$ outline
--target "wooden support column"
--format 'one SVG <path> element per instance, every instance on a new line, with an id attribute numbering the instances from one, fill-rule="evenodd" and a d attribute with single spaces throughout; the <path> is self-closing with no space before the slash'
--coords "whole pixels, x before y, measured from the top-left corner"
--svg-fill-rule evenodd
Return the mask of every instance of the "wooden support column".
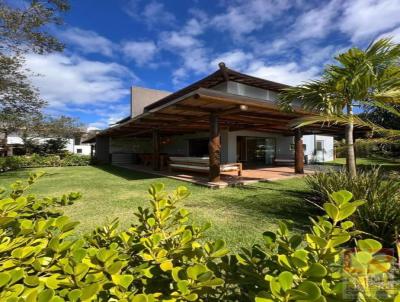
<path id="1" fill-rule="evenodd" d="M 152 136 L 152 148 L 153 146 L 152 162 L 153 170 L 158 171 L 161 169 L 160 164 L 160 142 L 159 129 L 153 129 Z"/>
<path id="2" fill-rule="evenodd" d="M 295 131 L 295 173 L 302 174 L 304 174 L 304 153 L 302 135 L 300 128 L 296 128 Z"/>
<path id="3" fill-rule="evenodd" d="M 220 131 L 218 121 L 218 116 L 214 113 L 210 113 L 210 126 L 209 149 L 209 164 L 210 168 L 209 173 L 209 182 L 220 182 L 220 151 L 221 147 L 220 138 Z"/>

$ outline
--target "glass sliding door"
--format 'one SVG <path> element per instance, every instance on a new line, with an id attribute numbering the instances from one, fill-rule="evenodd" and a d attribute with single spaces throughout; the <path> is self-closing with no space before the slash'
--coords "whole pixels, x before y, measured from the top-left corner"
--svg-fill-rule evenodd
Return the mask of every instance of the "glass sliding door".
<path id="1" fill-rule="evenodd" d="M 265 138 L 265 164 L 270 165 L 272 165 L 274 162 L 276 150 L 276 143 L 275 138 Z"/>
<path id="2" fill-rule="evenodd" d="M 268 165 L 272 165 L 275 157 L 275 153 L 276 145 L 275 138 L 270 138 L 250 137 L 246 137 L 246 144 L 247 162 L 250 164 Z"/>

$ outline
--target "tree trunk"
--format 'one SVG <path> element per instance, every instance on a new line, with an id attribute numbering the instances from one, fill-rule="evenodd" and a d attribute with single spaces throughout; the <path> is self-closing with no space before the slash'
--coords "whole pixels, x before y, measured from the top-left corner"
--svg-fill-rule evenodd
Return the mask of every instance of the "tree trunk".
<path id="1" fill-rule="evenodd" d="M 209 150 L 209 182 L 220 182 L 220 154 L 221 146 L 220 135 L 220 131 L 218 121 L 218 117 L 215 113 L 211 113 L 210 118 L 210 125 Z"/>
<path id="2" fill-rule="evenodd" d="M 357 173 L 356 168 L 356 162 L 354 144 L 353 131 L 354 127 L 353 118 L 352 120 L 353 114 L 353 108 L 351 104 L 347 104 L 347 114 L 349 118 L 349 122 L 346 126 L 346 130 L 345 135 L 347 150 L 346 164 L 347 170 L 351 177 L 355 177 Z"/>
<path id="3" fill-rule="evenodd" d="M 8 156 L 8 133 L 6 129 L 4 132 L 4 156 Z"/>
<path id="4" fill-rule="evenodd" d="M 295 130 L 295 173 L 304 174 L 304 152 L 302 136 L 301 130 L 297 127 Z"/>

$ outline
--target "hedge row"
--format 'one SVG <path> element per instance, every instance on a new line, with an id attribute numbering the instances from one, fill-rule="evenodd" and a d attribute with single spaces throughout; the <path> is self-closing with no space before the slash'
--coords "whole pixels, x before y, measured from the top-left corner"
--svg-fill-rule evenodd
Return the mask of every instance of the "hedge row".
<path id="1" fill-rule="evenodd" d="M 0 189 L 0 301 L 27 301 L 50 302 L 75 301 L 172 302 L 195 301 L 287 302 L 292 301 L 326 302 L 333 301 L 400 301 L 399 284 L 391 279 L 391 268 L 394 257 L 381 254 L 382 244 L 372 239 L 353 241 L 360 234 L 347 219 L 365 202 L 354 200 L 351 193 L 346 191 L 332 193 L 329 201 L 324 204 L 325 215 L 312 219 L 312 228 L 305 234 L 291 233 L 290 222 L 281 221 L 276 232 L 266 231 L 263 242 L 236 254 L 230 253 L 223 240 L 210 240 L 204 233 L 211 225 L 192 226 L 189 211 L 176 205 L 190 194 L 184 186 L 171 193 L 165 193 L 163 184 L 154 184 L 149 190 L 150 199 L 147 207 L 138 209 L 135 213 L 138 219 L 127 229 L 119 229 L 117 219 L 109 225 L 98 228 L 83 238 L 79 238 L 75 230 L 77 223 L 62 214 L 59 207 L 73 204 L 81 195 L 75 192 L 64 195 L 60 198 L 52 197 L 42 199 L 24 192 L 42 175 L 33 173 L 27 182 L 19 181 L 13 184 L 8 192 Z"/>
<path id="2" fill-rule="evenodd" d="M 62 158 L 58 155 L 54 155 L 42 156 L 36 154 L 29 156 L 20 156 L 0 157 L 0 172 L 1 172 L 23 168 L 50 167 L 71 166 L 82 166 L 89 165 L 91 161 L 90 156 L 71 154 L 67 155 Z"/>
<path id="3" fill-rule="evenodd" d="M 380 143 L 372 141 L 364 140 L 357 140 L 355 144 L 355 149 L 357 157 L 363 158 L 374 157 L 397 158 L 400 154 L 400 143 L 396 142 L 390 142 Z M 341 144 L 336 147 L 336 157 L 346 157 L 347 153 L 347 147 Z"/>

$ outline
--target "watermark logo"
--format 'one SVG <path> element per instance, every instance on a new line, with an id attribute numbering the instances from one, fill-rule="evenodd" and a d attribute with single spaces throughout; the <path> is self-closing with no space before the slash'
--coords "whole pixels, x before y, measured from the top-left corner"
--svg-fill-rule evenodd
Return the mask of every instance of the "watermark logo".
<path id="1" fill-rule="evenodd" d="M 395 257 L 395 249 L 387 248 L 383 248 L 378 250 L 365 248 L 358 250 L 354 248 L 344 250 L 342 261 L 343 265 L 342 274 L 344 284 L 343 289 L 343 299 L 350 300 L 354 300 L 358 298 L 359 293 L 369 297 L 374 297 L 379 299 L 383 299 L 391 295 L 397 295 L 400 285 L 399 264 Z"/>

